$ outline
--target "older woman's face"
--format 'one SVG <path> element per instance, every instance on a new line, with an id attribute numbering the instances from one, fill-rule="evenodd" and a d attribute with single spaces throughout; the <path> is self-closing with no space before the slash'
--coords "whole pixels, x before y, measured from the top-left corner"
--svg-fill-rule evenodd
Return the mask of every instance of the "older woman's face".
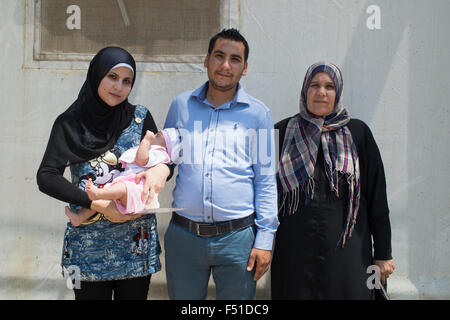
<path id="1" fill-rule="evenodd" d="M 307 103 L 307 108 L 309 112 L 317 116 L 323 117 L 332 113 L 334 109 L 335 103 L 336 93 L 336 89 L 333 81 L 329 74 L 322 72 L 318 72 L 312 79 L 308 88 L 306 97 Z"/>
<path id="2" fill-rule="evenodd" d="M 133 72 L 129 69 L 125 67 L 119 67 L 113 69 L 109 71 L 101 81 L 98 88 L 98 94 L 103 101 L 108 105 L 113 107 L 123 102 L 127 98 L 130 93 L 132 86 L 133 76 Z"/>

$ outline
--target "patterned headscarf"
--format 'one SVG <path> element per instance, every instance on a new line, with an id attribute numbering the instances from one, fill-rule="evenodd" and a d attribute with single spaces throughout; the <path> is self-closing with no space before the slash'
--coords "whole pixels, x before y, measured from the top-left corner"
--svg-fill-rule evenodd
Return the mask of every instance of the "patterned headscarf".
<path id="1" fill-rule="evenodd" d="M 358 213 L 360 197 L 360 176 L 358 156 L 350 131 L 346 126 L 350 119 L 349 111 L 342 105 L 343 89 L 343 80 L 339 68 L 332 63 L 321 62 L 312 65 L 307 71 L 304 80 L 300 100 L 300 112 L 288 122 L 282 150 L 278 179 L 283 188 L 283 195 L 279 197 L 281 201 L 279 208 L 290 215 L 297 211 L 299 199 L 299 187 L 305 192 L 305 203 L 314 198 L 314 169 L 316 164 L 319 145 L 322 144 L 326 173 L 331 191 L 338 197 L 339 196 L 338 183 L 339 174 L 346 178 L 349 187 L 348 212 L 345 225 L 338 243 L 343 247 L 352 234 Z M 306 96 L 311 81 L 318 72 L 326 72 L 334 82 L 336 93 L 335 107 L 332 113 L 324 117 L 313 116 L 307 109 Z"/>

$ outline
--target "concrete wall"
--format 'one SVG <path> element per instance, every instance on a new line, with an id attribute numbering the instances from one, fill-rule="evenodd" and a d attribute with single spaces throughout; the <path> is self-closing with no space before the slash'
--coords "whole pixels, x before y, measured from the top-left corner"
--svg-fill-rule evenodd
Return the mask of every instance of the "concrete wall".
<path id="1" fill-rule="evenodd" d="M 240 28 L 250 43 L 249 74 L 241 81 L 248 92 L 266 103 L 272 111 L 275 122 L 297 112 L 300 87 L 307 67 L 318 60 L 329 60 L 342 67 L 345 84 L 344 102 L 353 116 L 369 124 L 378 143 L 384 161 L 387 179 L 396 270 L 389 280 L 389 291 L 393 299 L 450 299 L 450 260 L 448 256 L 450 235 L 449 164 L 449 104 L 447 96 L 450 86 L 450 39 L 449 0 L 426 1 L 422 0 L 355 0 L 311 1 L 289 0 L 233 0 L 237 8 L 231 24 Z M 0 147 L 3 152 L 0 163 L 0 299 L 73 299 L 73 293 L 66 288 L 59 265 L 63 235 L 66 219 L 63 213 L 64 204 L 38 192 L 35 175 L 46 145 L 52 122 L 74 100 L 85 77 L 87 63 L 58 63 L 33 61 L 33 0 L 3 0 L 0 12 L 1 115 L 0 120 Z M 198 87 L 207 79 L 202 66 L 158 66 L 140 65 L 136 86 L 129 100 L 149 107 L 159 126 L 163 124 L 170 101 L 177 93 Z M 167 299 L 164 270 L 154 276 L 149 298 Z M 269 298 L 269 279 L 266 275 L 258 284 L 258 298 Z M 371 4 L 379 7 L 381 18 L 379 29 L 368 29 L 378 22 L 373 19 L 373 11 L 366 11 Z M 170 204 L 174 179 L 168 185 L 161 198 L 164 206 Z M 162 240 L 169 216 L 158 215 L 159 231 Z"/>

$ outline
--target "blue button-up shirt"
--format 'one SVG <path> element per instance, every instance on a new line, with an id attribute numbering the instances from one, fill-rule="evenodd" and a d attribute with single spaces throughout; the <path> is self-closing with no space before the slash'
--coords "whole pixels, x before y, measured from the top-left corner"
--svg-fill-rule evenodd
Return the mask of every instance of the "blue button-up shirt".
<path id="1" fill-rule="evenodd" d="M 246 93 L 239 84 L 233 100 L 216 108 L 206 99 L 207 82 L 197 90 L 182 93 L 173 100 L 166 119 L 164 128 L 178 128 L 181 135 L 182 152 L 179 165 L 175 188 L 173 192 L 173 207 L 186 209 L 176 213 L 194 221 L 208 223 L 226 221 L 242 218 L 256 212 L 255 222 L 257 231 L 254 247 L 271 251 L 275 232 L 278 226 L 277 209 L 277 194 L 275 172 L 276 159 L 274 137 L 273 121 L 270 110 L 261 102 Z"/>

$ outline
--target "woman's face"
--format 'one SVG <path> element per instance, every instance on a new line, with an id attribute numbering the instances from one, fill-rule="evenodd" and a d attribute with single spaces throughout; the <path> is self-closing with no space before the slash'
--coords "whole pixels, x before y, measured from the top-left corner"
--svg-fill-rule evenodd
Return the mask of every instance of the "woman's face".
<path id="1" fill-rule="evenodd" d="M 317 116 L 322 117 L 326 116 L 332 113 L 334 109 L 335 103 L 336 93 L 336 89 L 333 81 L 329 74 L 322 72 L 318 72 L 312 79 L 308 88 L 306 100 L 307 100 L 307 108 L 309 112 Z"/>
<path id="2" fill-rule="evenodd" d="M 133 72 L 129 68 L 125 67 L 119 67 L 110 70 L 101 81 L 98 88 L 98 94 L 103 101 L 109 106 L 113 107 L 118 105 L 124 101 L 128 96 L 131 90 L 132 86 L 133 76 Z"/>

